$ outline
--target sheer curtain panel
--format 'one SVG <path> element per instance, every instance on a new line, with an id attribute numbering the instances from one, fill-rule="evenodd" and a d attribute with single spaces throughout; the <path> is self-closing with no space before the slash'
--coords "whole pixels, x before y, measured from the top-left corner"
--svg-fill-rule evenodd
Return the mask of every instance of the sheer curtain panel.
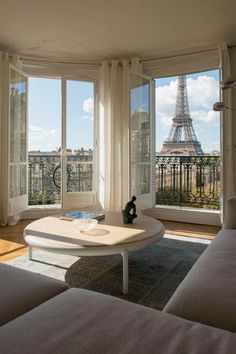
<path id="1" fill-rule="evenodd" d="M 27 168 L 26 145 L 26 105 L 24 111 L 24 131 L 25 133 L 24 144 L 19 145 L 19 141 L 22 141 L 22 133 L 23 133 L 21 121 L 19 118 L 22 114 L 22 108 L 19 102 L 22 101 L 22 82 L 18 78 L 19 74 L 16 70 L 21 67 L 21 61 L 19 55 L 10 55 L 6 52 L 0 50 L 0 172 L 0 226 L 15 224 L 20 219 L 20 214 L 19 201 L 18 195 L 22 184 L 22 173 L 23 167 L 26 178 L 24 178 L 25 194 L 27 189 Z M 21 162 L 23 154 L 25 157 L 25 166 L 15 166 L 18 160 Z M 27 208 L 28 203 L 25 203 Z"/>
<path id="2" fill-rule="evenodd" d="M 3 226 L 8 223 L 8 162 L 8 125 L 9 89 L 8 91 L 9 83 L 9 58 L 8 53 L 2 52 L 0 50 L 0 128 L 1 126 L 0 133 L 0 225 Z"/>
<path id="3" fill-rule="evenodd" d="M 99 199 L 101 207 L 107 210 L 119 211 L 124 207 L 129 197 L 129 127 L 130 99 L 129 95 L 130 89 L 131 72 L 142 72 L 142 66 L 138 58 L 133 58 L 131 61 L 126 59 L 121 61 L 115 60 L 111 62 L 103 62 L 101 66 L 100 75 L 99 98 L 99 117 L 100 115 L 99 127 Z"/>

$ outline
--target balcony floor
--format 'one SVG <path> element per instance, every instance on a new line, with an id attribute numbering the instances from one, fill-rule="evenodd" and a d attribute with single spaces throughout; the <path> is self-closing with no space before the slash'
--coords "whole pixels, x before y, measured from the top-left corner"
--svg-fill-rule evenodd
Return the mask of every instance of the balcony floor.
<path id="1" fill-rule="evenodd" d="M 190 223 L 176 222 L 175 221 L 159 220 L 165 225 L 166 229 L 166 233 L 173 234 L 171 235 L 183 236 L 188 237 L 205 239 L 209 240 L 213 240 L 218 232 L 218 231 L 222 228 L 217 226 L 203 225 Z"/>

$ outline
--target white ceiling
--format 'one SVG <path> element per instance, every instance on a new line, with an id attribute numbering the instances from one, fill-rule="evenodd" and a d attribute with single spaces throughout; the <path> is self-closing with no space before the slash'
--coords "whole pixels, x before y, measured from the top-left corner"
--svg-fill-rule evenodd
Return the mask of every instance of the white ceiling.
<path id="1" fill-rule="evenodd" d="M 182 53 L 201 48 L 210 47 L 215 47 L 218 41 L 224 39 L 230 44 L 236 44 L 236 0 L 39 0 L 0 0 L 0 48 L 26 55 L 76 61 L 80 60 L 99 61 L 103 59 L 127 57 L 137 55 L 143 58 L 159 57 L 167 55 Z"/>

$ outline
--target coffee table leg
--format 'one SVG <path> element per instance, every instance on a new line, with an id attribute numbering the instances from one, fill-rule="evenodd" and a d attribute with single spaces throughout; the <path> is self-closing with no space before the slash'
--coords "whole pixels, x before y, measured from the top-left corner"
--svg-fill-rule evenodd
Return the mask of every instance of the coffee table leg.
<path id="1" fill-rule="evenodd" d="M 127 294 L 128 292 L 128 251 L 129 250 L 125 249 L 122 251 L 123 263 L 123 294 Z"/>
<path id="2" fill-rule="evenodd" d="M 29 260 L 33 259 L 32 258 L 32 246 L 29 246 Z"/>

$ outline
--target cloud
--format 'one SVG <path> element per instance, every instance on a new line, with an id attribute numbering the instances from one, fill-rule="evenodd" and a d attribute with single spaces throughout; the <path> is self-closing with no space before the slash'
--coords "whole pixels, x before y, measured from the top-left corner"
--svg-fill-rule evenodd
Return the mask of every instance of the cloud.
<path id="1" fill-rule="evenodd" d="M 199 75 L 196 79 L 188 78 L 187 81 L 187 87 L 189 102 L 190 107 L 191 111 L 197 109 L 202 109 L 211 110 L 214 103 L 219 100 L 219 82 L 213 77 L 208 76 L 204 75 Z"/>
<path id="2" fill-rule="evenodd" d="M 156 88 L 156 115 L 157 119 L 161 121 L 161 124 L 168 127 L 172 124 L 172 119 L 174 115 L 175 109 L 176 98 L 177 88 L 177 80 L 172 80 L 169 85 L 160 86 Z"/>
<path id="3" fill-rule="evenodd" d="M 177 80 L 172 80 L 169 85 L 157 86 L 156 91 L 156 104 L 162 112 L 163 109 L 166 110 L 170 104 L 171 105 L 172 105 L 176 103 L 177 84 Z"/>
<path id="4" fill-rule="evenodd" d="M 48 151 L 50 151 L 57 150 L 53 144 L 40 144 L 40 146 L 37 142 L 37 144 L 30 142 L 29 143 L 29 151 L 42 151 L 40 152 L 45 151 L 43 152 Z"/>
<path id="5" fill-rule="evenodd" d="M 167 127 L 171 126 L 172 122 L 173 115 L 167 115 L 163 113 L 161 113 L 158 115 L 160 120 L 163 125 Z"/>
<path id="6" fill-rule="evenodd" d="M 84 120 L 88 120 L 93 121 L 93 115 L 91 116 L 92 115 L 88 116 L 90 115 L 86 115 L 82 116 L 83 121 Z"/>
<path id="7" fill-rule="evenodd" d="M 190 76 L 187 80 L 187 88 L 190 111 L 190 115 L 193 120 L 193 125 L 198 139 L 201 141 L 204 152 L 215 150 L 219 150 L 220 137 L 217 143 L 217 136 L 219 136 L 220 118 L 220 113 L 212 110 L 213 103 L 219 101 L 219 84 L 218 80 L 203 73 L 191 78 Z M 157 123 L 156 128 L 156 139 L 157 151 L 160 151 L 163 141 L 167 138 L 175 112 L 177 88 L 177 79 L 172 79 L 169 84 L 166 84 L 162 86 L 158 86 L 159 80 L 157 80 L 157 85 L 155 93 L 156 99 L 156 119 Z"/>
<path id="8" fill-rule="evenodd" d="M 220 116 L 219 112 L 216 112 L 212 110 L 209 111 L 193 111 L 191 112 L 191 116 L 196 125 L 200 123 L 201 124 L 207 123 L 217 125 L 219 125 L 220 121 L 219 122 Z"/>
<path id="9" fill-rule="evenodd" d="M 196 78 L 187 78 L 187 87 L 190 110 L 191 117 L 193 118 L 193 123 L 201 124 L 210 123 L 218 124 L 219 120 L 219 113 L 213 111 L 212 109 L 213 103 L 219 100 L 219 82 L 213 77 L 208 76 L 204 75 L 200 75 Z M 177 79 L 171 81 L 169 85 L 157 86 L 156 91 L 156 116 L 163 126 L 170 126 L 172 122 L 172 119 L 175 113 L 176 98 L 177 90 Z"/>
<path id="10" fill-rule="evenodd" d="M 83 110 L 88 113 L 91 113 L 92 115 L 94 108 L 94 102 L 93 98 L 89 98 L 85 100 L 84 99 L 83 106 Z"/>
<path id="11" fill-rule="evenodd" d="M 147 112 L 148 108 L 149 108 L 147 103 L 144 103 L 136 109 L 135 108 L 135 112 Z"/>
<path id="12" fill-rule="evenodd" d="M 48 144 L 44 145 L 44 150 L 47 151 L 51 151 L 55 149 L 54 145 L 52 144 Z"/>
<path id="13" fill-rule="evenodd" d="M 51 137 L 55 136 L 56 132 L 56 129 L 45 129 L 38 126 L 29 125 L 29 133 L 30 139 L 41 139 L 49 137 Z"/>

